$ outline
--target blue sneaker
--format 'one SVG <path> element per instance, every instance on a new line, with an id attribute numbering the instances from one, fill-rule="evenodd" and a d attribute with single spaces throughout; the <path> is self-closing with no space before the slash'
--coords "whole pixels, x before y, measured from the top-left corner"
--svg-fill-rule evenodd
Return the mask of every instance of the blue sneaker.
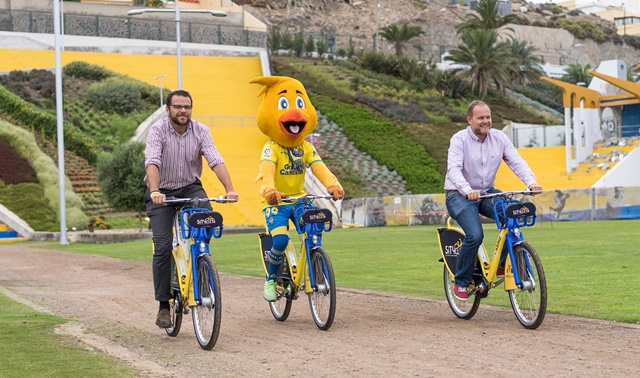
<path id="1" fill-rule="evenodd" d="M 271 302 L 275 302 L 277 299 L 276 286 L 276 282 L 272 280 L 267 280 L 264 285 L 263 296 L 265 300 Z"/>

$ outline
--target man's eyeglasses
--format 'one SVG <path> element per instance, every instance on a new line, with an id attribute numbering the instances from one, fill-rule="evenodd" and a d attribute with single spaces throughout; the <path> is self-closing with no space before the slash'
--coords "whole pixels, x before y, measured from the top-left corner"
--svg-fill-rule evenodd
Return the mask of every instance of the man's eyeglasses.
<path id="1" fill-rule="evenodd" d="M 189 111 L 193 108 L 192 107 L 191 105 L 181 105 L 171 104 L 169 106 L 177 110 L 184 110 Z"/>

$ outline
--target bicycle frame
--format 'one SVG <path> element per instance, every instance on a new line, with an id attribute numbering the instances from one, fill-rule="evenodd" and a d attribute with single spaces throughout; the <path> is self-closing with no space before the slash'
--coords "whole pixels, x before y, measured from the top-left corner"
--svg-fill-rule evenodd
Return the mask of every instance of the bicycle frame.
<path id="1" fill-rule="evenodd" d="M 545 318 L 547 298 L 546 279 L 540 258 L 537 252 L 524 238 L 520 228 L 535 225 L 535 206 L 529 202 L 522 202 L 512 199 L 515 194 L 533 194 L 529 191 L 494 193 L 480 196 L 481 199 L 501 197 L 493 202 L 494 220 L 499 232 L 491 259 L 481 243 L 477 253 L 477 265 L 467 291 L 474 296 L 470 298 L 459 297 L 455 294 L 456 286 L 454 282 L 458 255 L 463 243 L 464 233 L 461 229 L 451 227 L 449 218 L 446 228 L 437 229 L 442 257 L 445 264 L 443 271 L 443 282 L 447 301 L 454 314 L 461 319 L 471 319 L 478 310 L 481 299 L 487 297 L 491 289 L 503 282 L 516 318 L 526 329 L 537 329 Z M 494 282 L 502 256 L 505 260 L 504 279 Z"/>
<path id="2" fill-rule="evenodd" d="M 494 203 L 494 221 L 499 231 L 491 259 L 482 243 L 478 251 L 478 264 L 483 276 L 492 289 L 504 281 L 506 290 L 523 289 L 523 284 L 518 271 L 511 262 L 514 261 L 514 246 L 524 241 L 524 236 L 519 228 L 532 226 L 536 223 L 535 208 L 530 208 L 528 204 L 522 204 L 518 201 L 506 197 L 514 195 L 510 192 L 507 193 L 498 193 L 482 196 L 480 198 L 505 197 Z M 439 240 L 443 259 L 451 275 L 455 275 L 454 267 L 451 267 L 447 257 L 455 255 L 456 256 L 464 238 L 464 231 L 451 226 L 449 217 L 446 229 L 437 230 L 441 235 L 443 231 L 452 230 L 462 235 L 454 242 L 453 249 L 442 243 L 441 236 Z M 506 242 L 508 254 L 505 263 L 505 278 L 494 282 L 505 244 Z M 522 205 L 517 214 L 513 214 L 513 205 Z M 531 273 L 532 269 L 527 261 L 527 268 Z"/>
<path id="3" fill-rule="evenodd" d="M 207 208 L 195 208 L 188 206 L 184 206 L 177 211 L 174 220 L 174 226 L 178 235 L 174 237 L 174 244 L 173 255 L 179 275 L 179 283 L 181 294 L 188 306 L 195 306 L 201 303 L 201 299 L 198 286 L 199 278 L 195 262 L 200 255 L 204 254 L 210 254 L 210 249 L 209 244 L 205 241 L 213 237 L 219 239 L 222 235 L 222 227 L 214 228 L 206 228 L 192 227 L 188 221 L 194 213 L 210 212 Z M 185 253 L 186 249 L 190 253 Z"/>
<path id="4" fill-rule="evenodd" d="M 327 222 L 316 222 L 326 218 L 325 210 L 314 205 L 312 201 L 316 198 L 327 198 L 327 196 L 310 196 L 312 195 L 295 198 L 283 198 L 283 202 L 286 201 L 296 202 L 294 206 L 294 225 L 301 241 L 300 247 L 297 253 L 294 247 L 291 238 L 290 239 L 285 252 L 289 270 L 283 271 L 281 275 L 286 279 L 288 275 L 293 286 L 293 294 L 298 293 L 303 285 L 305 275 L 309 281 L 309 284 L 304 286 L 305 293 L 312 293 L 316 287 L 316 281 L 313 272 L 308 269 L 308 261 L 310 261 L 311 253 L 314 248 L 322 247 L 322 233 L 331 231 L 333 224 L 331 220 Z M 315 217 L 314 223 L 305 221 L 304 217 Z M 263 260 L 267 259 L 265 255 L 268 251 L 263 247 Z M 265 273 L 268 273 L 266 263 L 264 264 Z M 267 236 L 265 233 L 260 236 Z"/>
<path id="5" fill-rule="evenodd" d="M 499 231 L 493 258 L 490 265 L 489 273 L 494 279 L 505 242 L 507 245 L 508 254 L 505 265 L 505 290 L 513 290 L 517 288 L 523 289 L 523 284 L 520 278 L 520 272 L 510 262 L 515 261 L 514 250 L 514 246 L 524 241 L 524 235 L 519 228 L 534 226 L 536 217 L 534 204 L 522 203 L 519 201 L 507 198 L 494 202 L 494 220 Z M 532 268 L 527 260 L 526 267 L 532 274 Z M 514 204 L 519 209 L 514 208 Z M 480 264 L 482 265 L 484 271 L 484 264 Z"/>
<path id="6" fill-rule="evenodd" d="M 222 227 L 221 222 L 218 222 L 219 226 L 207 227 L 196 227 L 189 223 L 194 214 L 205 214 L 206 218 L 203 224 L 207 224 L 206 220 L 208 217 L 210 223 L 216 221 L 216 213 L 219 217 L 219 213 L 213 212 L 207 208 L 195 207 L 191 204 L 178 208 L 174 217 L 174 227 L 175 233 L 173 243 L 173 249 L 172 253 L 178 274 L 177 280 L 179 285 L 183 301 L 187 306 L 192 307 L 202 303 L 198 285 L 199 279 L 196 264 L 197 258 L 204 254 L 210 254 L 210 248 L 207 240 L 214 238 L 220 238 L 222 235 Z M 190 199 L 182 199 L 175 202 L 183 202 Z M 208 199 L 212 200 L 223 201 L 220 199 Z M 168 198 L 167 203 L 173 202 Z"/>

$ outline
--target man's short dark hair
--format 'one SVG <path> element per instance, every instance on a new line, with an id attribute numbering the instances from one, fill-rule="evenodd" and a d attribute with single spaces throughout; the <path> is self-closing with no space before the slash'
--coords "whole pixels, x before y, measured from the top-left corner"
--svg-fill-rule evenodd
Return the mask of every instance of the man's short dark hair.
<path id="1" fill-rule="evenodd" d="M 189 98 L 191 102 L 191 106 L 193 106 L 193 101 L 191 96 L 188 91 L 183 90 L 179 89 L 181 90 L 176 90 L 172 91 L 167 95 L 166 102 L 166 106 L 170 106 L 172 104 L 171 101 L 173 97 L 177 95 L 178 96 L 187 97 Z"/>
<path id="2" fill-rule="evenodd" d="M 481 105 L 488 106 L 484 101 L 478 100 L 473 100 L 468 107 L 467 111 L 468 117 L 473 117 L 473 111 L 476 106 Z"/>

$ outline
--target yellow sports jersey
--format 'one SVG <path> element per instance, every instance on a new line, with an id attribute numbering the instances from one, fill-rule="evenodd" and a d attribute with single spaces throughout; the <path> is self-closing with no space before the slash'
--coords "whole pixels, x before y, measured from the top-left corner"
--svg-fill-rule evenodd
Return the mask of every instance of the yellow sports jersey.
<path id="1" fill-rule="evenodd" d="M 292 148 L 284 147 L 273 141 L 268 141 L 263 148 L 260 162 L 267 161 L 275 163 L 276 167 L 274 181 L 276 190 L 282 192 L 287 196 L 295 197 L 305 195 L 304 184 L 306 167 L 318 162 L 322 161 L 314 146 L 305 141 L 299 146 Z M 263 205 L 268 206 L 263 198 Z"/>

